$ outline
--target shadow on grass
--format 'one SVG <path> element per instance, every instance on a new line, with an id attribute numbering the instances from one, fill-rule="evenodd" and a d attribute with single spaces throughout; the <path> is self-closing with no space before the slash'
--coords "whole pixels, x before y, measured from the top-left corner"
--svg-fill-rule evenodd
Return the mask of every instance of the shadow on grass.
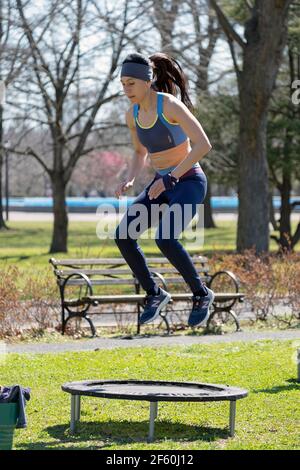
<path id="1" fill-rule="evenodd" d="M 43 252 L 41 253 L 34 254 L 28 255 L 24 255 L 20 256 L 18 255 L 0 256 L 0 261 L 7 261 L 11 259 L 15 259 L 15 262 L 18 263 L 18 262 L 33 259 L 38 258 L 44 256 L 49 256 L 49 259 L 52 255 L 48 252 Z"/>
<path id="2" fill-rule="evenodd" d="M 99 449 L 106 447 L 114 446 L 117 444 L 124 445 L 132 443 L 142 443 L 147 446 L 147 441 L 149 422 L 147 421 L 138 422 L 132 421 L 109 421 L 105 422 L 83 422 L 77 423 L 76 431 L 76 435 L 71 435 L 69 429 L 69 424 L 52 426 L 44 429 L 55 441 L 49 442 L 19 443 L 16 447 L 20 449 L 28 450 L 65 449 L 77 449 L 90 448 Z M 224 439 L 229 438 L 229 431 L 224 429 L 200 426 L 193 426 L 164 420 L 155 422 L 154 444 L 164 440 L 182 441 L 186 442 L 199 440 L 208 442 L 212 442 L 218 439 Z M 86 442 L 86 447 L 81 445 Z M 91 441 L 98 441 L 94 443 Z"/>
<path id="3" fill-rule="evenodd" d="M 296 380 L 298 379 L 287 379 L 289 380 L 285 381 L 290 383 L 290 385 L 280 385 L 267 389 L 263 389 L 253 390 L 252 394 L 253 393 L 267 393 L 272 394 L 284 392 L 289 391 L 300 390 L 300 383 Z"/>

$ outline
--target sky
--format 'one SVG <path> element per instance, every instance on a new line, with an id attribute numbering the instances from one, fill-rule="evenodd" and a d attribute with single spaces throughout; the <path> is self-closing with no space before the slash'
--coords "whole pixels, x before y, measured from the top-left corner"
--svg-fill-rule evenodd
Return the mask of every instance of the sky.
<path id="1" fill-rule="evenodd" d="M 209 78 L 214 79 L 220 74 L 232 67 L 232 61 L 230 51 L 226 41 L 223 39 L 218 41 L 209 69 Z M 87 67 L 85 73 L 99 77 L 103 76 L 109 70 L 111 58 L 111 52 L 109 48 L 100 52 L 99 46 L 99 52 Z M 185 34 L 189 36 L 189 40 L 193 33 L 193 26 L 191 21 L 191 17 L 184 14 L 178 16 L 175 28 L 175 32 L 180 33 L 178 39 L 174 42 L 178 47 L 185 42 Z M 160 50 L 160 37 L 154 27 L 150 32 L 145 33 L 139 40 L 141 45 L 148 45 L 141 52 L 146 55 L 150 55 L 154 52 Z M 107 38 L 107 33 L 95 30 L 93 34 L 81 41 L 81 52 L 99 44 L 102 45 Z M 122 51 L 120 58 L 120 63 L 117 70 L 118 75 L 116 79 L 110 83 L 108 94 L 123 93 L 119 75 L 122 61 L 129 52 L 133 52 L 133 48 L 130 46 Z M 33 0 L 25 9 L 26 17 L 30 20 L 36 12 L 45 12 L 49 6 L 49 1 L 45 0 Z M 225 77 L 218 83 L 213 84 L 211 87 L 212 92 L 216 91 L 218 87 L 223 87 L 232 93 L 237 93 L 235 75 L 233 72 L 231 75 Z M 122 9 L 123 0 L 110 0 L 109 6 L 114 12 Z M 64 46 L 64 37 L 69 39 L 69 32 L 60 27 L 59 35 L 56 39 Z M 99 120 L 106 116 L 112 104 L 108 104 L 101 107 L 97 116 Z M 99 91 L 96 86 L 101 86 L 100 82 L 93 83 L 91 80 L 86 82 L 86 88 L 92 88 L 91 93 Z M 195 90 L 191 81 L 190 83 L 190 96 L 193 103 L 195 103 Z M 127 109 L 129 102 L 125 96 L 121 103 L 117 105 L 122 108 Z M 147 25 L 146 18 L 138 18 L 139 26 Z M 104 0 L 98 0 L 98 5 L 105 5 Z M 189 71 L 183 66 L 185 72 L 189 77 Z M 205 16 L 201 25 L 205 28 Z M 136 21 L 131 28 L 134 33 Z"/>

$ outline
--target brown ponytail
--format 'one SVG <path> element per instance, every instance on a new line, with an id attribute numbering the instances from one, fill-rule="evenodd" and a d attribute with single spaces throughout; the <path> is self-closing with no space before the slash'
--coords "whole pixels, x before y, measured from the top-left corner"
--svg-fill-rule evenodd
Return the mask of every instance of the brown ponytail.
<path id="1" fill-rule="evenodd" d="M 187 92 L 188 84 L 187 79 L 179 63 L 173 58 L 164 53 L 159 52 L 149 56 L 153 66 L 154 78 L 152 85 L 151 85 L 155 90 L 171 94 L 176 96 L 179 88 L 181 96 L 181 100 L 191 112 L 195 112 L 193 106 Z"/>

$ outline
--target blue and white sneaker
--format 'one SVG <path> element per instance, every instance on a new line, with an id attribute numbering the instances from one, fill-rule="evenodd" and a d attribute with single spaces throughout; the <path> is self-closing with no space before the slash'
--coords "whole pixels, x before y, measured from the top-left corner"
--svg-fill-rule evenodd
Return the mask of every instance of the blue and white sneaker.
<path id="1" fill-rule="evenodd" d="M 206 288 L 209 293 L 205 296 L 193 296 L 193 306 L 188 321 L 188 325 L 191 327 L 202 326 L 208 318 L 210 313 L 209 309 L 213 302 L 215 295 L 213 291 L 207 287 Z"/>
<path id="2" fill-rule="evenodd" d="M 169 302 L 171 298 L 171 294 L 160 288 L 160 293 L 157 295 L 146 295 L 145 299 L 144 310 L 140 318 L 140 324 L 144 324 L 149 323 L 155 320 L 158 316 L 162 308 Z"/>

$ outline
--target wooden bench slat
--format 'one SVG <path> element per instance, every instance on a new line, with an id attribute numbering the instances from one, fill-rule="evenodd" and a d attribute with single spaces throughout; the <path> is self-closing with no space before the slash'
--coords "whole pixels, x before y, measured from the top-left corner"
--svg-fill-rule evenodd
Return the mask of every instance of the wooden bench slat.
<path id="1" fill-rule="evenodd" d="M 114 279 L 110 278 L 102 279 L 96 279 L 90 278 L 91 286 L 104 285 L 134 285 L 138 282 L 132 277 L 127 279 L 123 278 Z M 67 282 L 67 286 L 81 286 L 88 285 L 84 279 L 71 279 Z M 173 283 L 174 284 L 178 284 L 185 283 L 185 279 L 178 277 L 173 277 L 171 278 L 164 278 L 167 284 Z M 209 281 L 210 278 L 207 276 L 201 276 L 201 281 Z M 62 278 L 57 281 L 59 285 L 63 284 L 65 279 Z"/>
<path id="2" fill-rule="evenodd" d="M 88 259 L 90 258 L 82 259 L 59 259 L 51 258 L 51 263 L 56 266 L 60 265 L 64 266 L 73 265 L 77 266 L 86 265 L 103 265 L 108 264 L 115 265 L 122 264 L 127 265 L 127 264 L 124 258 L 94 258 Z M 164 263 L 170 264 L 170 262 L 167 258 L 163 257 L 147 257 L 147 263 L 157 263 L 166 264 Z M 190 258 L 192 258 L 193 262 L 202 263 L 208 263 L 208 258 L 194 255 Z"/>
<path id="3" fill-rule="evenodd" d="M 89 258 L 65 259 L 61 259 L 51 258 L 51 263 L 57 265 L 68 265 L 73 264 L 77 265 L 92 264 L 96 265 L 100 264 L 126 264 L 126 263 L 125 259 L 120 257 L 116 258 L 112 258 Z"/>
<path id="4" fill-rule="evenodd" d="M 72 274 L 76 274 L 80 273 L 85 274 L 89 276 L 96 275 L 120 275 L 131 275 L 133 274 L 131 270 L 129 269 L 116 269 L 118 268 L 110 269 L 100 269 L 102 270 L 96 269 L 86 269 L 76 268 L 78 269 L 59 270 L 55 270 L 55 274 L 59 276 L 63 276 L 66 277 Z"/>
<path id="5" fill-rule="evenodd" d="M 133 275 L 132 271 L 129 269 L 100 269 L 102 270 L 94 269 L 82 269 L 78 269 L 62 270 L 55 270 L 55 274 L 59 276 L 63 276 L 67 277 L 68 275 L 80 273 L 85 274 L 89 276 L 100 275 Z M 172 273 L 176 273 L 181 274 L 174 268 L 164 268 L 158 267 L 157 270 L 160 274 Z M 209 272 L 208 268 L 202 268 L 196 268 L 198 272 L 202 272 L 207 273 Z M 151 271 L 155 271 L 155 268 L 151 268 Z"/>
<path id="6" fill-rule="evenodd" d="M 215 296 L 214 301 L 226 301 L 233 299 L 239 299 L 245 297 L 245 294 L 239 293 L 216 293 Z M 184 300 L 192 297 L 192 294 L 188 293 L 175 293 L 173 294 L 171 293 L 172 298 L 175 300 Z"/>
<path id="7" fill-rule="evenodd" d="M 106 278 L 108 279 L 98 280 L 94 280 L 90 279 L 91 283 L 92 286 L 101 285 L 105 286 L 106 285 L 135 285 L 136 281 L 132 278 L 124 279 L 118 279 Z M 85 280 L 81 279 L 71 279 L 67 282 L 67 286 L 86 286 L 87 284 Z M 61 285 L 64 283 L 64 279 L 59 279 L 57 284 Z"/>
<path id="8" fill-rule="evenodd" d="M 133 302 L 145 299 L 145 294 L 137 294 L 133 295 L 131 294 L 129 295 L 114 295 L 86 296 L 82 298 L 82 300 L 88 302 L 88 301 L 93 302 L 105 303 L 107 302 L 111 303 L 118 302 Z M 223 301 L 243 298 L 246 294 L 228 293 L 216 293 L 214 301 Z M 178 294 L 174 293 L 173 295 L 171 292 L 172 300 L 192 300 L 192 293 L 182 293 Z"/>
<path id="9" fill-rule="evenodd" d="M 181 283 L 185 283 L 186 281 L 181 277 L 180 276 L 176 277 L 165 277 L 164 275 L 164 279 L 168 285 L 168 283 L 171 283 L 176 284 Z M 208 276 L 200 276 L 201 280 L 203 281 L 207 281 L 211 278 Z"/>
<path id="10" fill-rule="evenodd" d="M 122 294 L 124 295 L 112 295 L 90 296 L 82 297 L 82 300 L 86 302 L 93 302 L 97 301 L 99 303 L 127 303 L 136 302 L 144 299 L 145 298 L 145 294 L 130 294 L 126 295 Z"/>

